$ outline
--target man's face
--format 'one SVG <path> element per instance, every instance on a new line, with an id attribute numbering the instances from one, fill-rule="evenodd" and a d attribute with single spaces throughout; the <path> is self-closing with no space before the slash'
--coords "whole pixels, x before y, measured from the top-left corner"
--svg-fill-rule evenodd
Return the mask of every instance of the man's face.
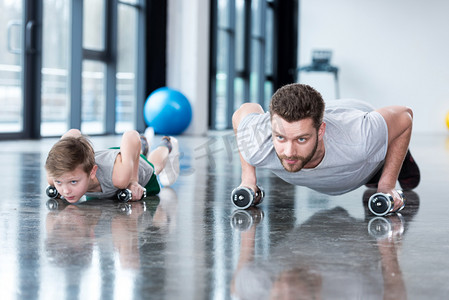
<path id="1" fill-rule="evenodd" d="M 89 186 L 91 176 L 95 177 L 95 168 L 89 175 L 83 170 L 81 165 L 74 170 L 66 173 L 61 176 L 52 178 L 54 182 L 55 187 L 58 191 L 68 202 L 73 203 L 77 202 L 87 191 Z"/>
<path id="2" fill-rule="evenodd" d="M 286 121 L 279 116 L 274 114 L 271 121 L 272 129 L 272 139 L 276 153 L 286 171 L 291 172 L 297 172 L 304 168 L 314 158 L 318 145 L 319 139 L 322 139 L 321 131 L 316 129 L 313 125 L 313 121 L 310 117 L 299 121 L 295 121 L 290 123 Z"/>

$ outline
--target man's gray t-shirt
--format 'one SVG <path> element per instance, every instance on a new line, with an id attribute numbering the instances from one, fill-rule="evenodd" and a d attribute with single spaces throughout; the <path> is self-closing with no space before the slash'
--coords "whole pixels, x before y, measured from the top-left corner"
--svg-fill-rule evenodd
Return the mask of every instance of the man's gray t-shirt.
<path id="1" fill-rule="evenodd" d="M 93 198 L 110 198 L 114 197 L 119 189 L 113 185 L 112 180 L 112 176 L 114 164 L 118 154 L 120 153 L 120 149 L 109 149 L 105 150 L 95 151 L 95 162 L 98 167 L 96 175 L 101 187 L 102 192 L 88 193 L 84 194 L 88 197 Z M 145 186 L 149 181 L 154 171 L 152 166 L 140 156 L 139 166 L 138 181 L 140 185 Z"/>
<path id="2" fill-rule="evenodd" d="M 241 121 L 237 133 L 237 143 L 242 157 L 250 164 L 256 167 L 267 168 L 285 181 L 295 185 L 305 186 L 320 192 L 332 195 L 342 194 L 355 189 L 366 183 L 382 166 L 386 155 L 388 143 L 388 129 L 384 118 L 368 104 L 361 101 L 350 99 L 327 101 L 324 116 L 326 127 L 323 140 L 325 148 L 325 154 L 323 159 L 317 167 L 310 169 L 305 169 L 292 173 L 285 170 L 276 154 L 273 144 L 270 117 L 269 112 L 262 114 L 250 114 Z"/>

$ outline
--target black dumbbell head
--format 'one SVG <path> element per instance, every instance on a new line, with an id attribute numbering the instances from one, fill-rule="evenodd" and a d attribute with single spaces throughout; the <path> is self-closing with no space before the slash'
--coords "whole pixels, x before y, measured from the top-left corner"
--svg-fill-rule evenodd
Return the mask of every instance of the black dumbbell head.
<path id="1" fill-rule="evenodd" d="M 251 189 L 244 187 L 238 187 L 232 191 L 231 195 L 231 199 L 236 208 L 243 209 L 245 209 L 253 205 L 254 197 L 255 197 L 254 193 Z"/>
<path id="2" fill-rule="evenodd" d="M 394 204 L 393 202 L 393 198 L 389 195 L 381 193 L 377 193 L 373 195 L 369 198 L 368 204 L 369 210 L 375 215 L 379 216 L 383 216 L 389 213 L 392 209 Z"/>
<path id="3" fill-rule="evenodd" d="M 118 190 L 117 196 L 118 200 L 122 202 L 127 202 L 132 199 L 132 192 L 128 189 L 124 189 L 119 191 Z"/>
<path id="4" fill-rule="evenodd" d="M 52 186 L 48 186 L 46 189 L 46 192 L 47 196 L 54 199 L 58 197 L 59 195 L 59 194 L 56 188 Z"/>

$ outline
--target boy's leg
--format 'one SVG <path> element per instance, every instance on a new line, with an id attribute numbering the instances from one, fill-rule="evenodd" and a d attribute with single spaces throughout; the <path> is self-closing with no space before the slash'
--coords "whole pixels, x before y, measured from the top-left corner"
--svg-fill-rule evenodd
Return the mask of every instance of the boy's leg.
<path id="1" fill-rule="evenodd" d="M 159 175 L 159 179 L 162 185 L 169 186 L 173 184 L 176 180 L 179 175 L 180 170 L 179 163 L 179 148 L 177 139 L 172 137 L 162 137 L 162 144 L 149 154 L 148 160 L 154 165 L 156 174 Z"/>
<path id="2" fill-rule="evenodd" d="M 159 175 L 164 168 L 166 164 L 169 154 L 169 150 L 167 147 L 163 146 L 158 146 L 156 149 L 151 152 L 148 156 L 148 161 L 150 161 L 154 166 L 155 171 L 154 169 L 156 175 Z"/>
<path id="3" fill-rule="evenodd" d="M 142 146 L 141 154 L 142 154 L 146 157 L 147 157 L 149 149 L 150 149 L 154 138 L 154 129 L 151 127 L 147 127 L 144 133 L 140 135 L 141 142 Z"/>
<path id="4" fill-rule="evenodd" d="M 140 136 L 141 144 L 141 154 L 147 157 L 148 152 L 151 145 L 150 144 L 148 140 L 145 136 L 141 134 Z"/>

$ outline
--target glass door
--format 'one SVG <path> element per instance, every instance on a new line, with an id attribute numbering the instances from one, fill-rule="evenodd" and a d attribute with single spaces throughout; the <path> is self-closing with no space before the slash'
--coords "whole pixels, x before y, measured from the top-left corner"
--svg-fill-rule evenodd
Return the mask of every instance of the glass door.
<path id="1" fill-rule="evenodd" d="M 7 138 L 40 138 L 40 132 L 39 128 L 40 122 L 41 56 L 41 30 L 40 21 L 42 17 L 42 0 L 25 0 L 21 1 L 9 0 L 0 0 L 0 139 Z"/>
<path id="2" fill-rule="evenodd" d="M 23 2 L 12 0 L 0 0 L 0 36 L 4 36 L 0 40 L 0 130 L 0 134 L 5 133 L 19 133 L 23 131 L 23 95 L 22 91 L 23 81 L 22 83 L 23 61 L 22 57 L 23 51 L 23 25 Z"/>
<path id="3" fill-rule="evenodd" d="M 42 64 L 41 75 L 42 79 L 41 98 L 41 136 L 60 136 L 66 132 L 69 128 L 70 110 L 69 65 L 70 17 L 70 1 L 50 0 L 43 0 L 43 15 L 42 26 L 43 30 L 42 37 Z"/>

